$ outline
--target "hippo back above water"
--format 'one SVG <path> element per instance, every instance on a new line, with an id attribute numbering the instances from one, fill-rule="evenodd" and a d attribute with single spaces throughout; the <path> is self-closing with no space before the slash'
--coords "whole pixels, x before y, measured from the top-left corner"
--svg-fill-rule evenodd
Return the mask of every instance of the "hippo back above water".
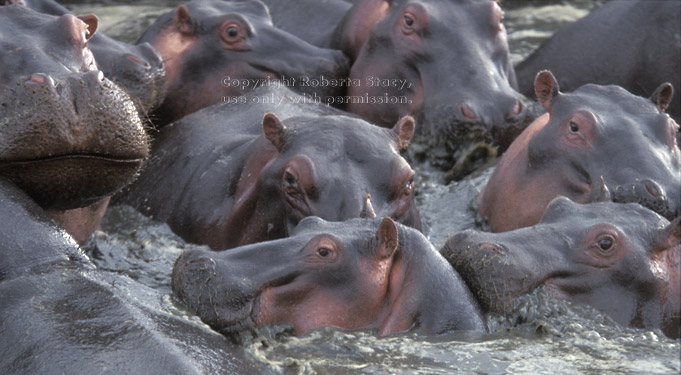
<path id="1" fill-rule="evenodd" d="M 549 113 L 539 118 L 520 135 L 502 158 L 479 198 L 480 212 L 494 231 L 504 231 L 532 225 L 538 222 L 549 202 L 560 194 L 581 203 L 603 200 L 619 202 L 637 202 L 672 220 L 681 214 L 681 152 L 675 140 L 679 126 L 664 112 L 673 95 L 671 85 L 663 83 L 649 99 L 635 96 L 618 86 L 585 85 L 571 93 L 560 93 L 555 79 L 549 71 L 543 71 L 536 76 L 535 89 L 537 96 Z"/>
<path id="2" fill-rule="evenodd" d="M 681 338 L 681 217 L 671 222 L 634 202 L 626 204 L 607 202 L 581 205 L 561 196 L 550 204 L 540 222 L 534 226 L 497 234 L 471 231 L 462 232 L 451 238 L 441 251 L 465 280 L 485 311 L 504 313 L 510 311 L 518 297 L 544 285 L 549 293 L 555 296 L 588 304 L 606 314 L 621 325 L 649 329 L 660 328 L 668 337 Z"/>
<path id="3" fill-rule="evenodd" d="M 254 244 L 219 253 L 202 250 L 187 251 L 176 262 L 172 275 L 174 293 L 205 322 L 215 329 L 226 334 L 274 323 L 291 323 L 298 335 L 321 326 L 333 326 L 348 329 L 377 329 L 380 336 L 402 332 L 412 328 L 426 334 L 437 334 L 454 330 L 471 330 L 484 331 L 486 327 L 477 305 L 459 277 L 422 234 L 415 230 L 395 223 L 390 219 L 356 219 L 343 222 L 327 222 L 315 217 L 307 217 L 298 225 L 288 238 Z"/>
<path id="4" fill-rule="evenodd" d="M 208 245 L 215 249 L 225 249 L 244 244 L 284 237 L 303 217 L 315 215 L 335 222 L 359 216 L 365 210 L 368 194 L 377 215 L 391 216 L 401 223 L 421 229 L 420 216 L 414 202 L 414 172 L 400 154 L 408 145 L 414 130 L 414 121 L 408 117 L 400 120 L 393 129 L 379 128 L 359 119 L 346 116 L 340 111 L 323 105 L 292 103 L 304 98 L 285 88 L 265 87 L 247 96 L 248 104 L 234 105 L 225 103 L 202 110 L 160 130 L 153 145 L 152 156 L 141 175 L 118 199 L 167 224 L 187 241 Z M 268 99 L 276 103 L 263 104 Z"/>

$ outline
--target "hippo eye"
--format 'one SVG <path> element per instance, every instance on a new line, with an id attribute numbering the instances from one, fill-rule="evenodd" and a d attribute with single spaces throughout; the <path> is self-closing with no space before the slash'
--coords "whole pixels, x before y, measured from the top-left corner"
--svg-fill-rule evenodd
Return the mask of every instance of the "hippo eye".
<path id="1" fill-rule="evenodd" d="M 240 25 L 235 23 L 231 23 L 223 29 L 223 40 L 228 43 L 233 44 L 238 42 L 242 40 L 244 36 L 243 37 L 242 29 Z"/>
<path id="2" fill-rule="evenodd" d="M 328 257 L 331 253 L 331 250 L 327 248 L 321 247 L 317 249 L 317 254 L 323 258 L 324 258 Z"/>
<path id="3" fill-rule="evenodd" d="M 601 237 L 600 237 L 598 241 L 598 245 L 601 250 L 606 252 L 611 250 L 615 244 L 615 240 L 613 236 L 609 235 L 605 235 Z"/>
<path id="4" fill-rule="evenodd" d="M 414 179 L 412 176 L 405 185 L 404 187 L 404 191 L 405 195 L 410 195 L 414 188 Z"/>
<path id="5" fill-rule="evenodd" d="M 571 132 L 576 133 L 579 131 L 579 127 L 576 123 L 571 121 L 569 124 L 569 128 Z"/>
<path id="6" fill-rule="evenodd" d="M 414 20 L 410 16 L 406 15 L 404 17 L 404 21 L 405 25 L 409 27 L 413 26 Z"/>
<path id="7" fill-rule="evenodd" d="M 235 38 L 238 36 L 238 28 L 237 28 L 233 26 L 228 28 L 227 28 L 226 32 L 228 37 Z"/>

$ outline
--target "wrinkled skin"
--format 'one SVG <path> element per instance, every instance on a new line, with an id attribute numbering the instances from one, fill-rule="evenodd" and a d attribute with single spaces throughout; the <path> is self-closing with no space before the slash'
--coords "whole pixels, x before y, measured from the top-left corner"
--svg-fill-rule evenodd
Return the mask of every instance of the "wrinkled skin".
<path id="1" fill-rule="evenodd" d="M 97 33 L 88 40 L 88 45 L 97 60 L 98 68 L 111 80 L 127 92 L 139 109 L 145 112 L 161 104 L 165 96 L 166 88 L 165 67 L 159 53 L 147 43 L 132 45 L 115 40 L 101 33 Z M 3 4 L 0 0 L 0 5 L 5 5 L 12 3 L 20 4 L 42 13 L 60 16 L 71 12 L 53 0 L 5 0 Z"/>
<path id="2" fill-rule="evenodd" d="M 549 113 L 540 117 L 521 134 L 502 157 L 488 183 L 479 197 L 481 215 L 495 232 L 511 230 L 536 224 L 550 201 L 557 196 L 565 196 L 580 203 L 605 200 L 619 202 L 637 202 L 672 220 L 681 213 L 681 154 L 675 138 L 679 126 L 664 112 L 673 95 L 670 84 L 662 84 L 649 99 L 638 97 L 617 86 L 586 85 L 571 93 L 560 93 L 555 79 L 549 71 L 538 73 L 535 83 L 535 90 L 539 99 Z"/>
<path id="3" fill-rule="evenodd" d="M 325 106 L 294 104 L 289 102 L 281 105 L 271 104 L 232 105 L 227 103 L 207 108 L 161 129 L 153 145 L 152 156 L 139 178 L 124 191 L 117 201 L 128 204 L 159 221 L 167 222 L 173 230 L 187 241 L 207 245 L 218 250 L 287 236 L 295 225 L 305 216 L 318 216 L 331 221 L 342 221 L 359 216 L 365 206 L 366 195 L 370 194 L 377 215 L 394 217 L 398 222 L 420 229 L 421 222 L 418 210 L 413 201 L 414 187 L 414 172 L 399 152 L 406 149 L 414 129 L 413 119 L 407 117 L 399 121 L 393 129 L 379 128 L 359 119 L 343 116 L 341 111 Z M 301 98 L 288 89 L 264 88 L 253 93 L 256 97 Z"/>
<path id="4" fill-rule="evenodd" d="M 526 95 L 532 95 L 532 81 L 537 71 L 547 68 L 555 74 L 561 87 L 567 91 L 572 91 L 585 84 L 590 83 L 605 85 L 614 84 L 621 86 L 636 95 L 648 96 L 660 82 L 671 82 L 676 93 L 681 91 L 681 2 L 672 1 L 646 0 L 642 1 L 610 1 L 576 22 L 561 29 L 535 52 L 516 67 L 520 91 Z M 681 121 L 681 96 L 670 102 L 669 113 L 676 121 Z"/>
<path id="5" fill-rule="evenodd" d="M 464 231 L 451 238 L 441 251 L 463 278 L 485 311 L 506 312 L 512 307 L 516 298 L 544 284 L 549 293 L 561 298 L 589 304 L 606 314 L 621 325 L 648 329 L 660 328 L 668 337 L 680 338 L 681 300 L 681 217 L 671 222 L 637 204 L 595 203 L 580 205 L 560 196 L 551 203 L 540 223 L 534 226 L 498 234 L 470 231 Z"/>
<path id="6" fill-rule="evenodd" d="M 128 95 L 109 80 L 99 71 L 87 44 L 87 38 L 95 33 L 97 20 L 95 16 L 84 16 L 82 20 L 70 15 L 57 17 L 40 14 L 19 5 L 0 6 L 0 32 L 3 42 L 0 57 L 0 85 L 4 86 L 0 94 L 0 176 L 7 178 L 24 190 L 41 206 L 54 212 L 79 208 L 98 203 L 125 185 L 135 176 L 148 152 L 148 141 L 134 104 Z M 88 232 L 77 236 L 87 238 Z M 68 228 L 70 223 L 62 222 Z"/>
<path id="7" fill-rule="evenodd" d="M 242 350 L 213 332 L 163 311 L 161 303 L 163 295 L 116 273 L 97 270 L 67 234 L 26 194 L 11 183 L 0 176 L 0 273 L 0 364 L 3 374 L 153 374 L 157 375 L 222 373 L 227 374 L 259 374 L 258 369 L 248 363 Z"/>
<path id="8" fill-rule="evenodd" d="M 395 223 L 390 219 L 356 219 L 340 223 L 330 222 L 314 217 L 303 219 L 289 238 L 254 244 L 219 253 L 201 250 L 186 251 L 176 262 L 172 276 L 174 293 L 207 324 L 225 334 L 278 322 L 292 323 L 297 335 L 320 326 L 333 326 L 347 329 L 376 328 L 380 336 L 406 331 L 412 328 L 427 334 L 437 334 L 453 330 L 485 330 L 485 324 L 475 301 L 457 274 L 418 231 Z"/>
<path id="9" fill-rule="evenodd" d="M 376 124 L 390 127 L 399 118 L 408 114 L 414 116 L 419 126 L 416 141 L 441 150 L 433 150 L 429 156 L 448 168 L 465 156 L 471 146 L 481 142 L 495 146 L 489 152 L 495 154 L 495 147 L 503 151 L 531 120 L 532 115 L 523 102 L 524 97 L 516 92 L 516 78 L 509 57 L 502 11 L 495 1 L 442 0 L 394 1 L 366 0 L 357 2 L 349 11 L 338 27 L 332 46 L 343 50 L 353 60 L 349 77 L 360 80 L 361 84 L 348 87 L 348 96 L 391 97 L 403 97 L 408 103 L 384 104 L 348 104 L 346 109 Z M 406 86 L 400 87 L 383 84 L 369 86 L 375 78 L 406 80 Z M 459 164 L 452 172 L 458 178 L 468 172 Z"/>
<path id="10" fill-rule="evenodd" d="M 219 0 L 194 0 L 180 6 L 173 11 L 160 17 L 141 37 L 140 42 L 148 42 L 159 51 L 166 66 L 168 91 L 161 107 L 152 114 L 158 126 L 167 124 L 197 110 L 228 99 L 237 97 L 254 88 L 252 84 L 242 86 L 237 80 L 258 80 L 258 85 L 281 78 L 293 78 L 296 82 L 288 81 L 287 85 L 300 87 L 301 91 L 322 98 L 336 91 L 334 87 L 310 86 L 299 86 L 301 77 L 317 78 L 324 75 L 327 79 L 347 76 L 348 60 L 340 51 L 318 48 L 273 26 L 266 6 L 259 1 L 226 2 Z"/>

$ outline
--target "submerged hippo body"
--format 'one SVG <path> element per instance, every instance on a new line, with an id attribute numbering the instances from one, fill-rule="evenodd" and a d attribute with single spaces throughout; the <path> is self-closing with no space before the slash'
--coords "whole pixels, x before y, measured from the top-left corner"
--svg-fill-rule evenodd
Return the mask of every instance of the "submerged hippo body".
<path id="1" fill-rule="evenodd" d="M 133 101 L 125 92 L 109 80 L 99 70 L 86 42 L 96 31 L 97 19 L 93 16 L 85 16 L 81 20 L 72 15 L 56 17 L 38 13 L 19 5 L 0 6 L 0 36 L 3 41 L 0 57 L 0 84 L 4 87 L 0 94 L 0 175 L 8 179 L 25 191 L 39 204 L 62 218 L 73 218 L 70 214 L 60 215 L 63 211 L 93 205 L 97 206 L 94 211 L 101 209 L 103 200 L 129 182 L 138 172 L 143 160 L 148 154 L 148 140 Z M 80 222 L 85 229 L 74 235 L 84 241 L 97 224 Z M 61 223 L 68 229 L 76 226 L 67 220 Z M 98 221 L 98 213 L 92 218 Z"/>
<path id="2" fill-rule="evenodd" d="M 185 252 L 176 262 L 172 276 L 174 293 L 205 322 L 224 334 L 278 322 L 291 323 L 298 335 L 320 326 L 333 326 L 347 329 L 374 328 L 382 336 L 414 328 L 423 333 L 434 334 L 455 330 L 485 330 L 485 325 L 477 305 L 459 277 L 420 232 L 398 224 L 389 219 L 356 219 L 343 222 L 327 222 L 315 217 L 309 217 L 300 222 L 290 237 L 246 246 L 219 253 L 198 250 Z"/>
<path id="3" fill-rule="evenodd" d="M 670 84 L 662 84 L 649 100 L 635 96 L 618 86 L 585 85 L 571 93 L 560 93 L 555 79 L 549 71 L 538 73 L 535 83 L 536 95 L 549 113 L 539 118 L 520 135 L 501 159 L 479 198 L 480 212 L 495 232 L 511 230 L 537 223 L 549 202 L 557 196 L 565 196 L 577 202 L 584 203 L 600 200 L 611 200 L 617 202 L 638 202 L 671 220 L 681 214 L 681 152 L 676 142 L 677 124 L 663 112 L 673 96 Z"/>
<path id="4" fill-rule="evenodd" d="M 97 33 L 88 39 L 88 45 L 96 59 L 98 68 L 111 80 L 126 91 L 141 111 L 147 111 L 161 104 L 165 96 L 166 89 L 165 68 L 159 53 L 147 43 L 132 45 L 115 40 L 101 33 Z M 41 13 L 59 16 L 71 13 L 70 11 L 53 0 L 6 0 L 5 3 L 17 3 Z"/>
<path id="5" fill-rule="evenodd" d="M 155 219 L 168 223 L 172 229 L 187 241 L 208 245 L 214 249 L 224 249 L 255 242 L 284 237 L 303 217 L 315 215 L 327 220 L 340 221 L 360 216 L 369 193 L 377 215 L 388 215 L 405 224 L 421 229 L 419 212 L 413 202 L 414 186 L 414 172 L 398 152 L 406 149 L 414 129 L 414 121 L 408 117 L 400 120 L 393 130 L 376 127 L 362 120 L 344 116 L 341 111 L 322 105 L 290 103 L 302 97 L 285 88 L 266 87 L 247 97 L 249 104 L 235 105 L 225 103 L 204 109 L 162 129 L 155 138 L 151 158 L 140 176 L 117 200 L 131 205 Z M 282 104 L 253 104 L 253 99 L 270 98 L 285 100 Z"/>
<path id="6" fill-rule="evenodd" d="M 430 147 L 426 153 L 435 163 L 447 168 L 459 162 L 452 171 L 452 177 L 459 178 L 466 174 L 469 167 L 462 165 L 471 148 L 480 143 L 490 144 L 503 151 L 531 120 L 531 112 L 523 103 L 524 97 L 515 91 L 516 83 L 515 73 L 510 62 L 502 11 L 495 1 L 445 0 L 402 0 L 388 1 L 367 0 L 356 2 L 338 26 L 332 46 L 343 50 L 353 60 L 349 77 L 359 83 L 348 86 L 347 92 L 348 102 L 345 108 L 376 124 L 389 126 L 404 115 L 412 115 L 419 125 L 414 141 Z"/>
<path id="7" fill-rule="evenodd" d="M 533 93 L 532 80 L 537 71 L 544 69 L 551 70 L 559 80 L 560 87 L 569 92 L 587 83 L 619 85 L 636 95 L 645 96 L 652 92 L 660 82 L 671 82 L 676 92 L 681 92 L 681 2 L 675 1 L 646 0 L 642 1 L 610 1 L 576 22 L 561 29 L 535 52 L 516 67 L 520 91 L 528 96 Z M 681 121 L 681 96 L 670 103 L 668 112 L 677 121 Z"/>
<path id="8" fill-rule="evenodd" d="M 348 59 L 339 51 L 316 47 L 288 33 L 274 27 L 266 6 L 257 0 L 240 1 L 204 0 L 194 0 L 181 5 L 172 12 L 161 16 L 141 37 L 140 42 L 148 42 L 159 51 L 166 65 L 168 91 L 162 106 L 153 114 L 159 125 L 167 124 L 199 109 L 224 101 L 229 101 L 271 80 L 281 79 L 283 84 L 298 88 L 303 92 L 324 97 L 337 91 L 334 87 L 310 84 L 310 80 L 322 77 L 329 79 L 341 78 L 347 75 Z"/>
<path id="9" fill-rule="evenodd" d="M 681 217 L 671 222 L 636 203 L 622 204 L 607 202 L 582 205 L 561 197 L 551 203 L 540 223 L 534 226 L 497 234 L 469 231 L 462 232 L 449 240 L 441 252 L 462 276 L 484 310 L 504 313 L 513 306 L 515 298 L 544 284 L 549 293 L 559 297 L 592 305 L 622 325 L 648 329 L 660 328 L 668 337 L 680 338 L 681 300 Z"/>
<path id="10" fill-rule="evenodd" d="M 26 194 L 11 183 L 0 177 L 0 274 L 0 366 L 3 374 L 204 374 L 208 373 L 253 374 L 261 373 L 246 361 L 242 351 L 219 335 L 167 312 L 162 306 L 163 295 L 116 273 L 97 270 L 67 234 Z"/>

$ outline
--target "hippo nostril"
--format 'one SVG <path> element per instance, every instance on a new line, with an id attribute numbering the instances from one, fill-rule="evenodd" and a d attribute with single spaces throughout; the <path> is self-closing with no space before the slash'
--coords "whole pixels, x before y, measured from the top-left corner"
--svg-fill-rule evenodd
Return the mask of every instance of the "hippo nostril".
<path id="1" fill-rule="evenodd" d="M 53 79 L 48 75 L 43 73 L 33 73 L 29 78 L 27 82 L 30 83 L 45 84 L 49 86 L 55 86 L 55 83 Z"/>
<path id="2" fill-rule="evenodd" d="M 643 183 L 646 189 L 651 196 L 655 198 L 659 198 L 659 197 L 663 196 L 661 189 L 658 184 L 650 180 L 644 180 Z"/>
<path id="3" fill-rule="evenodd" d="M 479 243 L 479 248 L 484 249 L 489 249 L 494 251 L 499 254 L 502 254 L 502 252 L 500 248 L 496 244 L 488 243 L 481 243 L 480 245 Z"/>
<path id="4" fill-rule="evenodd" d="M 522 111 L 523 110 L 523 106 L 520 100 L 516 99 L 516 102 L 513 109 L 513 113 L 515 116 L 519 115 Z"/>
<path id="5" fill-rule="evenodd" d="M 464 116 L 468 118 L 473 120 L 477 119 L 477 116 L 475 112 L 465 103 L 461 103 L 460 108 L 461 111 Z"/>
<path id="6" fill-rule="evenodd" d="M 147 68 L 149 67 L 149 64 L 145 61 L 137 56 L 136 56 L 132 54 L 127 54 L 126 57 L 128 60 L 132 61 L 132 62 Z"/>

